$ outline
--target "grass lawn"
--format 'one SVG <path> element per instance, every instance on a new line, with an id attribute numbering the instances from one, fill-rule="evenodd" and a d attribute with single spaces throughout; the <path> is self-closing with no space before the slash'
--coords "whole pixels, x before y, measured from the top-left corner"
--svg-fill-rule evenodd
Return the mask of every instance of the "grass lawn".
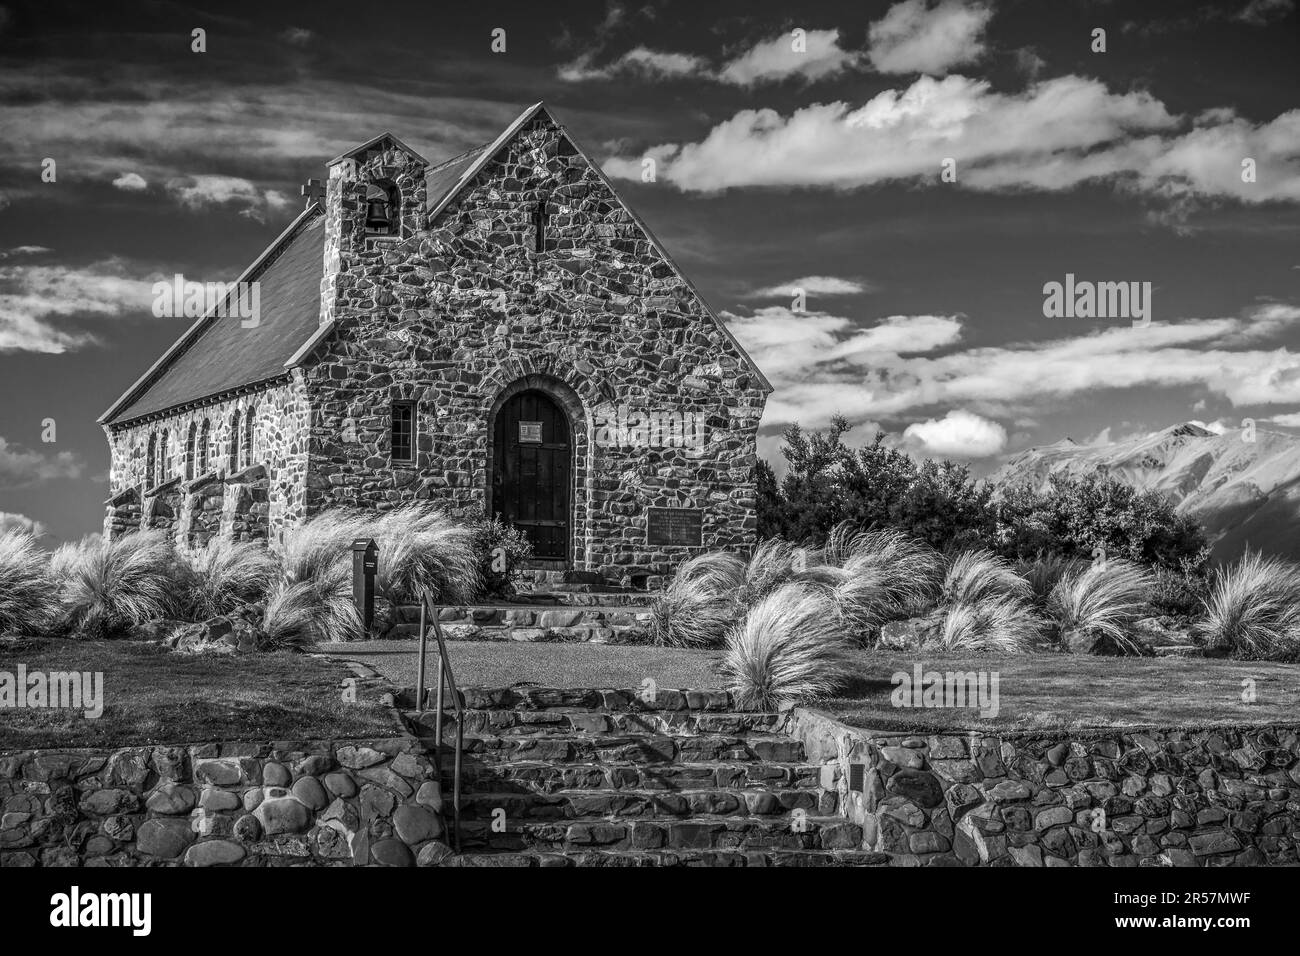
<path id="1" fill-rule="evenodd" d="M 844 695 L 815 705 L 854 725 L 889 730 L 1056 730 L 1126 726 L 1191 727 L 1293 723 L 1300 719 L 1300 665 L 1179 658 L 1117 658 L 1058 655 L 922 655 L 872 650 L 851 652 L 854 676 Z M 723 686 L 716 667 L 722 653 L 621 645 L 487 642 L 447 642 L 457 681 L 463 687 L 500 687 L 522 682 L 561 687 L 639 687 L 648 676 L 665 688 L 711 689 Z M 892 673 L 911 671 L 918 660 L 926 671 L 996 671 L 999 675 L 999 712 L 994 719 L 982 719 L 975 710 L 903 709 L 891 706 Z M 418 644 L 410 639 L 325 646 L 332 653 L 367 662 L 395 684 L 415 686 Z M 1241 701 L 1242 681 L 1255 680 L 1256 704 Z M 427 683 L 433 684 L 432 649 Z"/>
<path id="2" fill-rule="evenodd" d="M 643 680 L 650 677 L 661 687 L 701 689 L 722 687 L 715 668 L 721 652 L 620 645 L 469 641 L 463 642 L 448 641 L 448 654 L 458 686 L 494 688 L 523 683 L 557 687 L 639 688 Z M 409 639 L 326 645 L 321 648 L 325 652 L 368 663 L 396 685 L 415 687 L 418 667 L 418 641 Z M 436 642 L 430 639 L 426 683 L 433 688 L 435 679 Z"/>
<path id="3" fill-rule="evenodd" d="M 152 644 L 24 638 L 0 641 L 0 670 L 14 674 L 21 663 L 30 672 L 78 671 L 103 673 L 103 714 L 94 720 L 78 711 L 47 709 L 7 709 L 0 712 L 0 749 L 131 746 L 241 740 L 282 740 L 339 737 L 387 737 L 400 731 L 390 711 L 375 704 L 343 702 L 340 681 L 352 674 L 340 665 L 304 655 L 285 652 L 231 656 L 177 654 Z"/>
<path id="4" fill-rule="evenodd" d="M 997 656 L 987 655 L 938 656 L 873 651 L 854 654 L 859 670 L 844 696 L 818 705 L 853 726 L 887 729 L 1055 730 L 1125 726 L 1192 727 L 1294 723 L 1300 720 L 1300 665 L 1182 658 L 1113 658 L 1050 654 Z M 893 707 L 889 698 L 896 685 L 890 676 L 899 671 L 911 672 L 918 660 L 926 671 L 984 671 L 999 674 L 999 710 L 996 718 L 984 719 L 975 710 L 907 709 Z M 1249 704 L 1242 701 L 1243 681 L 1253 679 L 1257 702 Z"/>

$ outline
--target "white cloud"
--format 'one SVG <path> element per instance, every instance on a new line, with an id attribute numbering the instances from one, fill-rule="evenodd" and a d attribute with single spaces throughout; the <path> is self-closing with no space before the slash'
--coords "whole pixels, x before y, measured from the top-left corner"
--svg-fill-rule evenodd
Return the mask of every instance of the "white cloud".
<path id="1" fill-rule="evenodd" d="M 310 29 L 299 27 L 289 27 L 280 34 L 281 39 L 285 42 L 295 46 L 305 46 L 314 37 L 314 33 Z"/>
<path id="2" fill-rule="evenodd" d="M 289 198 L 279 191 L 261 189 L 248 179 L 219 175 L 196 175 L 187 177 L 178 177 L 167 182 L 166 188 L 181 204 L 191 209 L 200 210 L 208 207 L 231 205 L 240 207 L 240 213 L 260 221 L 266 211 L 280 211 L 290 204 Z"/>
<path id="3" fill-rule="evenodd" d="M 990 6 L 959 0 L 942 0 L 937 5 L 921 0 L 905 0 L 890 7 L 884 17 L 869 27 L 869 59 L 878 72 L 890 74 L 908 73 L 945 74 L 952 68 L 977 61 L 986 51 L 981 37 L 993 11 Z"/>
<path id="4" fill-rule="evenodd" d="M 829 276 L 814 275 L 793 279 L 788 282 L 757 289 L 748 294 L 747 298 L 792 298 L 795 289 L 802 289 L 808 296 L 837 296 L 861 294 L 872 290 L 872 285 L 858 280 Z"/>
<path id="5" fill-rule="evenodd" d="M 808 30 L 800 39 L 803 49 L 795 50 L 796 38 L 790 34 L 782 34 L 757 44 L 725 65 L 716 76 L 719 81 L 740 86 L 751 86 L 758 83 L 778 81 L 796 76 L 810 82 L 832 76 L 851 66 L 858 57 L 840 47 L 838 30 Z"/>
<path id="6" fill-rule="evenodd" d="M 798 39 L 790 32 L 761 41 L 715 69 L 706 58 L 691 54 L 654 50 L 639 45 L 602 66 L 595 66 L 596 53 L 590 50 L 558 69 L 558 76 L 566 82 L 604 80 L 620 76 L 634 76 L 646 79 L 663 80 L 687 77 L 744 87 L 796 78 L 811 82 L 832 76 L 854 65 L 861 57 L 840 47 L 838 30 L 808 30 Z"/>
<path id="7" fill-rule="evenodd" d="M 45 526 L 40 522 L 18 513 L 0 511 L 0 535 L 13 531 L 25 531 L 37 537 L 44 535 L 46 530 Z"/>
<path id="8" fill-rule="evenodd" d="M 1272 19 L 1284 17 L 1295 9 L 1295 0 L 1251 0 L 1236 16 L 1236 19 L 1254 26 L 1262 26 L 1268 24 Z"/>
<path id="9" fill-rule="evenodd" d="M 986 416 L 1015 417 L 1101 392 L 1134 388 L 1200 388 L 1237 406 L 1300 404 L 1300 355 L 1284 347 L 1270 348 L 1245 337 L 1263 306 L 1237 317 L 1152 322 L 1148 327 L 1116 326 L 1087 334 L 1002 346 L 961 347 L 963 320 L 954 316 L 894 316 L 865 329 L 850 319 L 823 313 L 793 314 L 781 307 L 769 307 L 744 316 L 722 313 L 734 332 L 775 385 L 764 422 L 770 427 L 797 421 L 808 427 L 822 427 L 837 413 L 856 421 L 896 419 L 941 408 L 959 407 Z"/>
<path id="10" fill-rule="evenodd" d="M 78 455 L 72 452 L 60 452 L 53 455 L 47 455 L 34 451 L 25 450 L 8 443 L 4 437 L 0 435 L 0 488 L 14 488 L 32 484 L 36 482 L 62 478 L 79 478 L 85 467 Z"/>
<path id="11" fill-rule="evenodd" d="M 48 247 L 36 245 L 21 245 L 5 251 L 0 251 L 0 260 L 22 256 L 38 255 L 54 251 Z"/>
<path id="12" fill-rule="evenodd" d="M 125 172 L 113 180 L 112 185 L 116 188 L 126 191 L 141 191 L 147 188 L 148 184 L 146 180 L 136 172 Z"/>
<path id="13" fill-rule="evenodd" d="M 44 353 L 62 353 L 90 344 L 95 340 L 91 334 L 60 329 L 49 320 L 56 318 L 84 315 L 118 316 L 133 312 L 149 315 L 153 298 L 151 287 L 157 276 L 138 278 L 131 276 L 123 260 L 111 259 L 85 266 L 47 265 L 0 265 L 0 352 L 17 351 Z"/>
<path id="14" fill-rule="evenodd" d="M 1222 435 L 1228 431 L 1233 427 L 1220 419 L 1209 423 L 1194 419 L 1189 421 L 1189 423 L 1197 426 L 1218 435 Z"/>
<path id="15" fill-rule="evenodd" d="M 1158 197 L 1229 196 L 1245 202 L 1300 201 L 1300 158 L 1293 146 L 1300 138 L 1300 108 L 1258 125 L 1227 110 L 1211 111 L 1190 119 L 1173 116 L 1161 101 L 1143 90 L 1112 94 L 1101 81 L 1075 76 L 1051 78 L 1012 95 L 993 91 L 986 81 L 955 75 L 939 80 L 923 75 L 906 88 L 884 90 L 856 109 L 844 101 L 810 105 L 785 116 L 772 109 L 747 109 L 716 125 L 701 142 L 660 145 L 646 153 L 657 157 L 660 178 L 686 191 L 717 191 L 739 187 L 824 187 L 849 190 L 902 179 L 937 184 L 943 158 L 957 159 L 957 184 L 977 190 L 1066 190 L 1088 181 L 1108 181 Z M 641 156 L 607 159 L 604 169 L 615 177 L 640 178 Z M 1241 181 L 1241 157 L 1255 158 L 1259 172 L 1253 184 Z"/>
<path id="16" fill-rule="evenodd" d="M 903 432 L 904 442 L 918 446 L 924 454 L 949 458 L 984 458 L 999 454 L 1006 448 L 1007 434 L 1005 428 L 999 423 L 961 409 L 950 410 L 942 419 L 933 419 L 909 425 Z"/>

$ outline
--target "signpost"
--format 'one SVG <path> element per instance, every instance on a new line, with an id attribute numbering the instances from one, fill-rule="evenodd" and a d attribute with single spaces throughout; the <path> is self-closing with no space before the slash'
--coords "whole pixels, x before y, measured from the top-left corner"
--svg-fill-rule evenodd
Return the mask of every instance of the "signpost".
<path id="1" fill-rule="evenodd" d="M 370 538 L 357 538 L 352 542 L 353 564 L 353 595 L 355 605 L 367 635 L 374 623 L 374 602 L 375 582 L 378 560 L 378 550 L 375 541 Z"/>

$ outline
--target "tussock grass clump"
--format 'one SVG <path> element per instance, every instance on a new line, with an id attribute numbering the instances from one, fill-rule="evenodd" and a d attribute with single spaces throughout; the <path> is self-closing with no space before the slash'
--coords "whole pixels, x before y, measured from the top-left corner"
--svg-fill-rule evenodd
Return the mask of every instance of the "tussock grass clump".
<path id="1" fill-rule="evenodd" d="M 1085 558 L 1068 557 L 1057 552 L 1040 551 L 1031 559 L 1019 561 L 1015 566 L 1016 571 L 1028 582 L 1036 603 L 1045 605 L 1053 589 L 1066 574 L 1081 570 L 1089 563 Z"/>
<path id="2" fill-rule="evenodd" d="M 255 604 L 265 599 L 279 572 L 279 561 L 263 545 L 251 542 L 237 542 L 213 538 L 205 547 L 183 552 L 183 558 L 187 573 L 185 577 L 185 612 L 196 621 L 232 613 L 244 605 Z"/>
<path id="3" fill-rule="evenodd" d="M 344 565 L 333 569 L 326 569 L 316 576 L 303 581 L 283 582 L 274 588 L 268 600 L 262 627 L 268 649 L 298 648 L 322 642 L 359 640 L 365 637 L 364 626 L 352 600 L 350 571 Z"/>
<path id="4" fill-rule="evenodd" d="M 1004 560 L 986 549 L 961 552 L 952 560 L 941 586 L 935 624 L 927 644 L 950 650 L 972 651 L 1021 652 L 1029 648 L 1041 629 L 1041 623 L 1031 604 L 1031 585 Z"/>
<path id="5" fill-rule="evenodd" d="M 47 556 L 38 548 L 32 535 L 27 531 L 12 530 L 0 533 L 0 634 L 11 633 L 33 636 L 43 633 L 51 624 L 55 611 Z"/>
<path id="6" fill-rule="evenodd" d="M 92 535 L 80 543 L 61 546 L 51 559 L 50 568 L 58 587 L 59 629 L 94 640 L 123 636 L 133 626 L 168 616 L 176 610 L 178 556 L 169 538 L 159 531 L 141 531 L 110 541 Z"/>
<path id="7" fill-rule="evenodd" d="M 467 603 L 473 600 L 481 585 L 475 529 L 452 516 L 444 509 L 429 504 L 410 504 L 381 514 L 366 522 L 364 534 L 375 539 L 379 548 L 379 565 L 376 578 L 376 591 L 393 605 L 416 600 L 424 593 L 438 602 L 451 604 Z"/>
<path id="8" fill-rule="evenodd" d="M 1143 567 L 1125 559 L 1109 559 L 1088 564 L 1065 572 L 1052 589 L 1046 602 L 1048 612 L 1060 634 L 1065 635 L 1075 632 L 1101 637 L 1122 654 L 1141 655 L 1142 647 L 1132 634 L 1132 626 L 1147 608 L 1155 580 Z"/>
<path id="9" fill-rule="evenodd" d="M 748 708 L 772 708 L 792 701 L 829 696 L 839 687 L 848 672 L 841 653 L 848 642 L 833 598 L 826 587 L 806 582 L 792 582 L 777 586 L 751 608 L 746 616 L 727 633 L 725 653 L 720 668 L 728 688 L 736 695 L 739 705 Z"/>
<path id="10" fill-rule="evenodd" d="M 821 553 L 822 564 L 818 578 L 832 587 L 845 619 L 857 634 L 864 635 L 889 620 L 920 612 L 932 602 L 941 563 L 939 555 L 923 543 L 901 532 L 890 530 L 861 532 L 844 522 L 832 529 L 827 544 Z"/>
<path id="11" fill-rule="evenodd" d="M 1300 566 L 1278 558 L 1265 558 L 1257 552 L 1249 552 L 1235 563 L 1217 569 L 1213 574 L 1202 618 L 1194 625 L 1193 633 L 1209 655 L 1252 660 L 1300 660 Z"/>
<path id="12" fill-rule="evenodd" d="M 734 553 L 712 552 L 695 556 L 682 564 L 661 595 L 652 603 L 649 633 L 652 643 L 661 646 L 704 648 L 721 646 L 728 630 L 738 616 L 735 601 L 745 578 L 746 562 Z"/>
<path id="13" fill-rule="evenodd" d="M 281 557 L 282 577 L 269 596 L 264 628 L 270 641 L 277 646 L 296 646 L 323 640 L 351 640 L 364 636 L 351 596 L 351 541 L 363 537 L 375 538 L 379 554 L 375 588 L 381 603 L 378 616 L 381 632 L 396 624 L 396 607 L 428 595 L 440 603 L 467 603 L 473 600 L 481 585 L 476 528 L 453 517 L 443 508 L 425 503 L 408 505 L 376 515 L 338 510 L 324 512 L 291 531 L 285 538 Z"/>

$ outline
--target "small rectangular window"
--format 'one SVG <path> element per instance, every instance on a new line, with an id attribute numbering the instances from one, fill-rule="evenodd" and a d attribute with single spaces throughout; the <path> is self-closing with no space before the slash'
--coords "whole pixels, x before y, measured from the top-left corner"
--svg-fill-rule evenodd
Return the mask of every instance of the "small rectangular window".
<path id="1" fill-rule="evenodd" d="M 391 459 L 395 462 L 414 462 L 414 449 L 415 413 L 414 404 L 410 402 L 397 402 L 392 405 L 391 441 Z"/>

